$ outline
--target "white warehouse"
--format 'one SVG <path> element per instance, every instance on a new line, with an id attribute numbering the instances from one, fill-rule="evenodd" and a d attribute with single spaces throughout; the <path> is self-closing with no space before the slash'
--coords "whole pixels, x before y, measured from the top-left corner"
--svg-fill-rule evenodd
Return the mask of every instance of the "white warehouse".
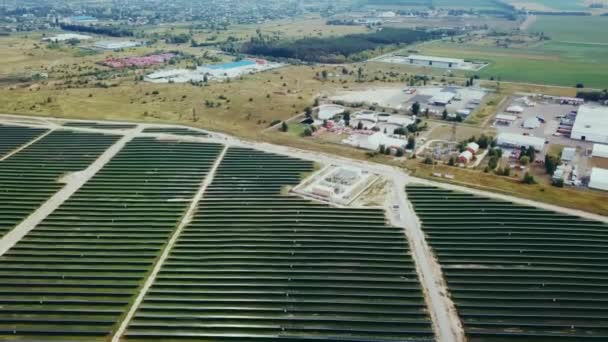
<path id="1" fill-rule="evenodd" d="M 519 134 L 506 133 L 502 133 L 497 136 L 497 145 L 505 147 L 516 148 L 529 147 L 533 147 L 537 151 L 543 151 L 545 144 L 545 139 L 541 138 Z"/>
<path id="2" fill-rule="evenodd" d="M 595 142 L 602 143 L 608 143 L 608 107 L 595 107 L 584 105 L 580 107 L 572 130 L 571 137 L 572 139 Z"/>
<path id="3" fill-rule="evenodd" d="M 432 67 L 445 68 L 461 68 L 465 63 L 464 59 L 459 59 L 438 57 L 430 56 L 414 55 L 410 55 L 404 58 L 406 58 L 407 63 L 415 65 L 428 66 Z"/>

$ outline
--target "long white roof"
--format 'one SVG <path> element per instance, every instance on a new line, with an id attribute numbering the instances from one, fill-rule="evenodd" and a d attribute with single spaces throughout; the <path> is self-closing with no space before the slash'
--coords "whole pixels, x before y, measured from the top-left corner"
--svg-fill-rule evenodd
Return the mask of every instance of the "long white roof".
<path id="1" fill-rule="evenodd" d="M 431 56 L 419 55 L 410 55 L 406 58 L 410 59 L 439 62 L 460 64 L 458 63 L 464 63 L 464 60 L 462 59 L 448 58 Z"/>
<path id="2" fill-rule="evenodd" d="M 608 169 L 594 168 L 593 167 L 590 179 L 589 186 L 591 188 L 608 191 Z"/>
<path id="3" fill-rule="evenodd" d="M 578 133 L 576 134 L 584 136 L 586 135 L 591 136 L 595 135 L 604 136 L 608 136 L 608 107 L 594 107 L 583 105 L 579 109 L 572 131 Z"/>
<path id="4" fill-rule="evenodd" d="M 500 145 L 507 144 L 505 145 L 522 146 L 532 146 L 539 150 L 542 150 L 545 144 L 545 139 L 532 136 L 526 136 L 521 134 L 505 133 L 500 133 L 497 137 L 497 143 Z"/>
<path id="5" fill-rule="evenodd" d="M 608 145 L 600 144 L 594 144 L 593 146 L 592 155 L 593 157 L 608 158 Z"/>

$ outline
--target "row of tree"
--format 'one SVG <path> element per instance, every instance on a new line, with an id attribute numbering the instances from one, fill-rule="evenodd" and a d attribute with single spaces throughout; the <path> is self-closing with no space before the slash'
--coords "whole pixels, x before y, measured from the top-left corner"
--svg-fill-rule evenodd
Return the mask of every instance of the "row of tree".
<path id="1" fill-rule="evenodd" d="M 70 31 L 83 32 L 110 36 L 115 37 L 130 37 L 134 36 L 133 30 L 124 27 L 116 26 L 90 26 L 86 25 L 66 24 L 61 24 L 60 26 L 62 30 Z"/>
<path id="2" fill-rule="evenodd" d="M 456 31 L 446 30 L 426 30 L 391 28 L 386 28 L 372 33 L 346 35 L 341 37 L 316 38 L 306 38 L 295 40 L 261 39 L 264 37 L 256 37 L 241 46 L 241 52 L 254 55 L 260 55 L 286 59 L 294 59 L 309 62 L 338 63 L 346 61 L 357 61 L 357 56 L 361 57 L 360 52 L 377 49 L 387 45 L 406 44 L 440 38 L 445 35 L 454 35 Z"/>

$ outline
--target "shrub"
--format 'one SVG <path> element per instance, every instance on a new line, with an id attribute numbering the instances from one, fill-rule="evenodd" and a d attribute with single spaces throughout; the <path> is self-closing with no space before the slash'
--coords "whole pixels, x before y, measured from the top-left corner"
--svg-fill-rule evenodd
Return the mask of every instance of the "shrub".
<path id="1" fill-rule="evenodd" d="M 536 181 L 533 175 L 532 175 L 528 172 L 526 172 L 522 180 L 523 183 L 526 184 L 536 184 Z"/>

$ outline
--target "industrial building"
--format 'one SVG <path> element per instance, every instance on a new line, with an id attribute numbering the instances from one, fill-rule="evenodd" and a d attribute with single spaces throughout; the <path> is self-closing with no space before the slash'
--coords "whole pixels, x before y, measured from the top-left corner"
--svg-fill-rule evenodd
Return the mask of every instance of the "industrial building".
<path id="1" fill-rule="evenodd" d="M 320 120 L 328 120 L 333 118 L 337 115 L 342 113 L 346 110 L 343 106 L 332 104 L 323 104 L 318 107 L 318 113 L 317 115 Z"/>
<path id="2" fill-rule="evenodd" d="M 109 50 L 116 50 L 140 46 L 142 44 L 139 42 L 133 41 L 129 41 L 107 40 L 102 40 L 104 41 L 99 41 L 94 44 L 94 47 L 98 49 Z"/>
<path id="3" fill-rule="evenodd" d="M 66 33 L 68 34 L 59 34 L 55 36 L 42 38 L 42 41 L 59 42 L 61 42 L 71 40 L 80 40 L 78 41 L 92 39 L 92 37 L 91 36 L 78 34 Z"/>
<path id="4" fill-rule="evenodd" d="M 565 162 L 569 162 L 573 161 L 576 155 L 576 148 L 571 147 L 567 147 L 562 150 L 561 159 L 561 160 Z"/>
<path id="5" fill-rule="evenodd" d="M 432 56 L 414 55 L 410 55 L 405 57 L 408 64 L 433 67 L 442 68 L 460 68 L 466 62 L 462 59 L 460 59 L 437 57 Z"/>
<path id="6" fill-rule="evenodd" d="M 519 134 L 507 133 L 502 133 L 497 136 L 497 145 L 505 147 L 513 148 L 532 147 L 537 151 L 543 151 L 545 144 L 545 139 L 541 138 Z"/>
<path id="7" fill-rule="evenodd" d="M 601 190 L 608 191 L 608 170 L 606 169 L 597 168 L 593 168 L 591 173 L 589 185 L 590 188 Z"/>
<path id="8" fill-rule="evenodd" d="M 592 153 L 592 157 L 597 158 L 608 158 L 608 145 L 598 144 L 594 144 L 593 146 Z"/>
<path id="9" fill-rule="evenodd" d="M 595 107 L 584 105 L 579 108 L 572 130 L 571 138 L 578 140 L 602 143 L 608 143 L 608 107 Z"/>

